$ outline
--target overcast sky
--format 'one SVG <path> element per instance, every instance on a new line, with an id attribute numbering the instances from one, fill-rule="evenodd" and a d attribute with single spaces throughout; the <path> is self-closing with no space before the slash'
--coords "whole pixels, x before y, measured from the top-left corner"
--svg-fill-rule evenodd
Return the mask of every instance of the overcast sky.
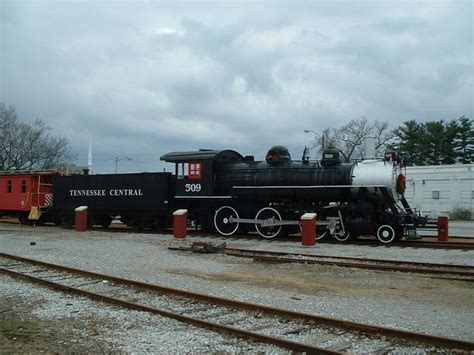
<path id="1" fill-rule="evenodd" d="M 114 172 L 114 157 L 134 159 L 119 162 L 119 171 L 151 171 L 164 169 L 158 158 L 167 152 L 202 148 L 231 149 L 261 159 L 272 144 L 288 145 L 294 158 L 300 158 L 303 148 L 312 138 L 304 129 L 320 130 L 341 125 L 359 117 L 390 122 L 393 128 L 410 119 L 422 121 L 458 118 L 463 115 L 473 118 L 473 1 L 467 1 L 232 1 L 185 1 L 1 1 L 0 51 L 0 102 L 15 106 L 20 119 L 27 122 L 39 117 L 54 128 L 54 133 L 69 139 L 79 165 L 86 165 L 89 138 L 92 142 L 95 172 Z"/>

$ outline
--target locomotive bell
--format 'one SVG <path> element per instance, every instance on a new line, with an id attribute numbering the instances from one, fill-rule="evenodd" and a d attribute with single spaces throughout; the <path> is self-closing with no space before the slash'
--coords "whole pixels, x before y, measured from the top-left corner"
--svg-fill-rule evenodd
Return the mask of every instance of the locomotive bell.
<path id="1" fill-rule="evenodd" d="M 274 146 L 269 149 L 269 150 L 266 155 L 266 162 L 271 165 L 290 161 L 291 157 L 287 148 L 283 146 Z"/>

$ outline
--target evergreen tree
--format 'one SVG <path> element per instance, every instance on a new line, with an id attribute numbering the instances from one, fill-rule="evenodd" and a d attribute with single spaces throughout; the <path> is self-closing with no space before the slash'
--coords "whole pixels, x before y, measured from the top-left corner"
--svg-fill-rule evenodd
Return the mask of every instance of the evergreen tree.
<path id="1" fill-rule="evenodd" d="M 459 118 L 457 140 L 456 138 L 455 150 L 459 163 L 465 164 L 474 163 L 474 129 L 472 120 L 464 116 Z"/>
<path id="2" fill-rule="evenodd" d="M 417 123 L 414 119 L 403 123 L 404 124 L 394 131 L 396 141 L 398 141 L 391 147 L 404 155 L 407 165 L 425 165 L 423 153 L 423 150 L 426 143 L 425 129 L 423 123 Z"/>
<path id="3" fill-rule="evenodd" d="M 461 116 L 458 120 L 452 120 L 447 123 L 443 121 L 431 121 L 424 123 L 419 123 L 414 120 L 408 121 L 394 131 L 396 143 L 392 145 L 392 148 L 405 155 L 408 165 L 433 165 L 461 163 L 465 164 L 474 162 L 474 138 L 473 121 L 465 116 Z"/>
<path id="4" fill-rule="evenodd" d="M 444 147 L 445 141 L 445 127 L 443 121 L 436 121 L 432 122 L 428 122 L 424 124 L 424 134 L 421 141 L 422 143 L 422 148 L 424 164 L 429 165 L 440 165 L 443 159 L 442 152 Z"/>
<path id="5" fill-rule="evenodd" d="M 446 165 L 452 164 L 456 163 L 456 153 L 455 149 L 456 145 L 457 137 L 459 133 L 459 126 L 457 120 L 452 120 L 445 124 L 444 128 L 445 134 L 444 132 L 443 142 L 440 153 L 441 157 L 441 164 Z"/>

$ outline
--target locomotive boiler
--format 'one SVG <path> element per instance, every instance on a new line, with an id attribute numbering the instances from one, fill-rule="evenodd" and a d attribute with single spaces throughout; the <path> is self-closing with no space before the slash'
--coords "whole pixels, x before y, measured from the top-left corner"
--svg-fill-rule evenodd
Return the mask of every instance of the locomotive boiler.
<path id="1" fill-rule="evenodd" d="M 389 243 L 405 236 L 416 239 L 416 227 L 425 221 L 412 211 L 403 196 L 405 178 L 401 171 L 402 163 L 393 153 L 387 153 L 384 160 L 369 160 L 353 163 L 342 163 L 338 150 L 333 148 L 325 149 L 321 161 L 310 161 L 306 153 L 300 161 L 292 160 L 287 148 L 277 145 L 268 151 L 265 161 L 254 161 L 253 157 L 244 157 L 232 150 L 203 150 L 192 152 L 177 152 L 165 154 L 161 159 L 176 164 L 176 205 L 189 210 L 192 217 L 205 229 L 214 229 L 223 235 L 248 232 L 254 228 L 263 238 L 272 238 L 285 233 L 298 232 L 300 216 L 307 212 L 317 212 L 317 239 L 333 237 L 340 241 L 356 238 L 361 235 L 376 235 L 381 242 Z"/>

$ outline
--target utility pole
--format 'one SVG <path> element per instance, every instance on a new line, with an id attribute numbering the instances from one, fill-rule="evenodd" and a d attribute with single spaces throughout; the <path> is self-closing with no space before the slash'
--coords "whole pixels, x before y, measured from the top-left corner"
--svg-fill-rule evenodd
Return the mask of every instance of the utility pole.
<path id="1" fill-rule="evenodd" d="M 307 133 L 313 133 L 316 137 L 320 139 L 322 144 L 322 151 L 324 151 L 325 147 L 325 138 L 324 134 L 322 135 L 313 130 L 305 129 L 304 132 Z"/>
<path id="2" fill-rule="evenodd" d="M 126 160 L 131 161 L 132 159 L 127 157 L 119 158 L 117 157 L 114 159 L 115 163 L 115 174 L 119 173 L 118 172 L 118 163 L 119 161 L 123 161 Z"/>

